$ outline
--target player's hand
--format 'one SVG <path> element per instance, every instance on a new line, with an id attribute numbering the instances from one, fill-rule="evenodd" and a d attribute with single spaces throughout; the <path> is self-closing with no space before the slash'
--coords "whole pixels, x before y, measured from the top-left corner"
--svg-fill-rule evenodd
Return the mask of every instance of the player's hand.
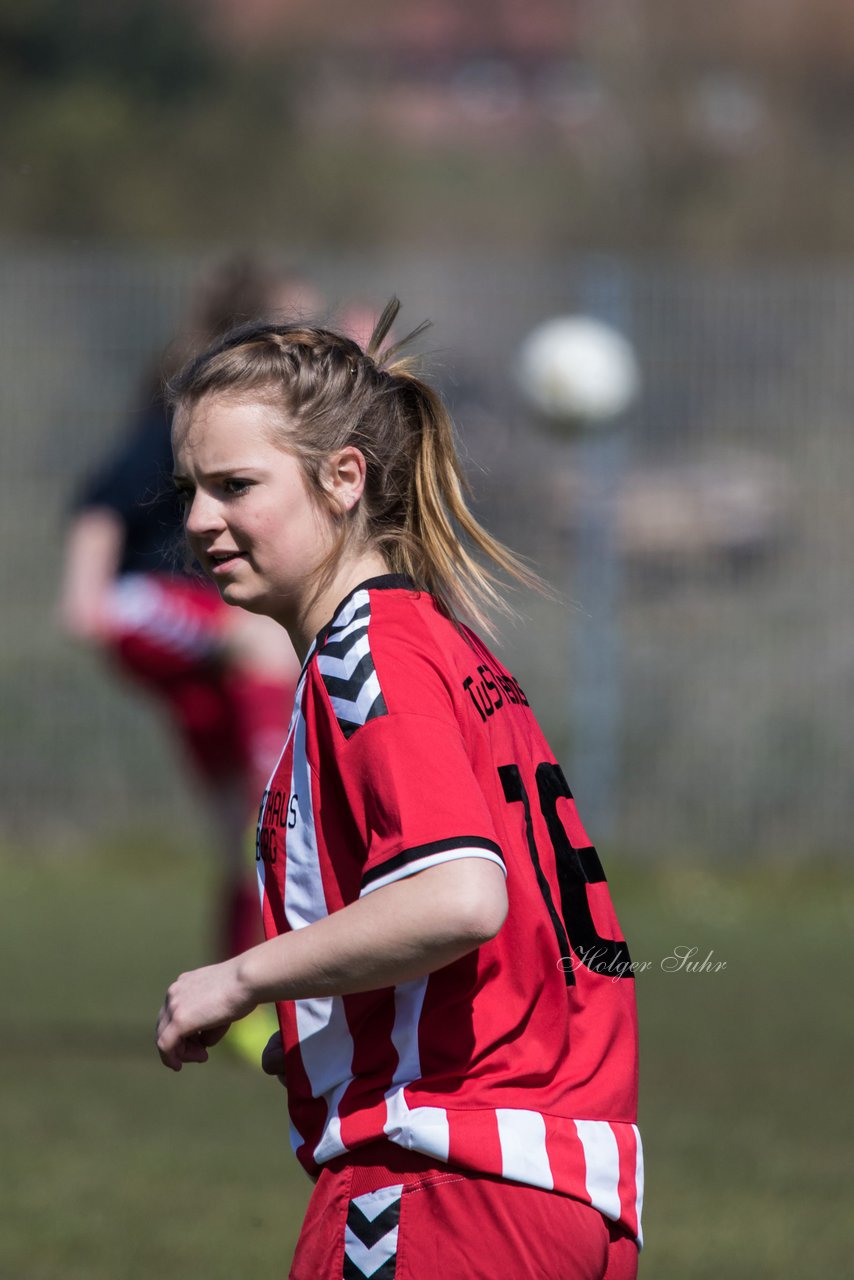
<path id="1" fill-rule="evenodd" d="M 285 1085 L 285 1060 L 281 1032 L 277 1031 L 270 1038 L 263 1052 L 261 1065 L 264 1072 L 277 1077 L 281 1083 Z"/>
<path id="2" fill-rule="evenodd" d="M 182 974 L 169 987 L 157 1020 L 156 1041 L 162 1063 L 177 1072 L 185 1062 L 203 1063 L 208 1060 L 208 1049 L 222 1039 L 231 1024 L 251 1012 L 257 1003 L 238 981 L 236 960 L 230 960 L 221 964 L 209 966 Z"/>

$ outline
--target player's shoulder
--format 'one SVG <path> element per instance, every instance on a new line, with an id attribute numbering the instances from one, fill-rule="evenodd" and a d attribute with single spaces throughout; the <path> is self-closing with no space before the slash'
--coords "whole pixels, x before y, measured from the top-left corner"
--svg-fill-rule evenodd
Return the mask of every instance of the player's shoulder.
<path id="1" fill-rule="evenodd" d="M 434 599 L 405 576 L 390 574 L 364 582 L 347 596 L 318 637 L 312 661 L 316 688 L 323 688 L 346 736 L 351 736 L 357 727 L 379 716 L 407 713 L 445 717 L 452 714 L 461 661 L 459 651 L 469 651 L 465 633 L 439 611 Z"/>
<path id="2" fill-rule="evenodd" d="M 418 589 L 404 578 L 400 587 L 393 590 L 376 589 L 370 593 L 370 618 L 368 638 L 377 666 L 384 678 L 403 687 L 410 685 L 420 686 L 427 680 L 455 687 L 459 684 L 460 674 L 470 663 L 474 652 L 471 633 L 462 625 L 448 616 L 429 592 Z"/>
<path id="3" fill-rule="evenodd" d="M 418 655 L 453 662 L 458 651 L 468 649 L 467 630 L 444 615 L 429 592 L 419 589 L 407 575 L 389 573 L 369 580 L 359 585 L 341 602 L 331 620 L 318 636 L 316 646 L 318 662 L 322 665 L 324 656 L 339 657 L 353 649 L 368 650 L 392 662 L 399 653 L 409 660 Z"/>

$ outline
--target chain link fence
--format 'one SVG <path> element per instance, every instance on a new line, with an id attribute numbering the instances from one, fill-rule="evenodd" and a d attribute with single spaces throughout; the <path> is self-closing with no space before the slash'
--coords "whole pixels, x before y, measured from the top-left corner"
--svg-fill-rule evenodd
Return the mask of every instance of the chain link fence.
<path id="1" fill-rule="evenodd" d="M 562 598 L 513 597 L 525 621 L 501 626 L 500 650 L 526 691 L 565 767 L 587 824 L 599 844 L 645 855 L 801 856 L 848 853 L 854 806 L 848 764 L 854 754 L 854 593 L 852 587 L 854 436 L 854 274 L 850 268 L 739 270 L 675 264 L 496 256 L 376 258 L 308 255 L 298 266 L 319 283 L 332 316 L 355 297 L 378 306 L 393 291 L 405 302 L 401 326 L 430 317 L 435 325 L 423 343 L 428 371 L 453 407 L 480 515 L 494 532 L 533 560 Z M 63 846 L 118 831 L 190 833 L 197 814 L 178 774 L 177 750 L 151 707 L 60 634 L 54 617 L 68 507 L 75 488 L 124 429 L 143 371 L 171 338 L 199 263 L 195 258 L 11 245 L 0 247 L 0 345 L 4 500 L 1 512 L 3 629 L 0 644 L 4 835 L 28 845 Z M 544 316 L 581 311 L 615 320 L 635 344 L 643 373 L 643 395 L 629 418 L 594 437 L 559 440 L 532 422 L 513 384 L 513 357 L 527 331 Z"/>

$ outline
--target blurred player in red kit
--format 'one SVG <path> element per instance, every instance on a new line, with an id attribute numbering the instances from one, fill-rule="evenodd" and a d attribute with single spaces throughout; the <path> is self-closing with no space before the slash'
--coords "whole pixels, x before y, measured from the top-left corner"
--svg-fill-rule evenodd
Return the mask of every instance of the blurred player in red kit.
<path id="1" fill-rule="evenodd" d="M 193 352 L 203 348 L 235 324 L 249 319 L 290 318 L 316 312 L 320 299 L 309 283 L 270 268 L 248 256 L 234 256 L 207 270 L 196 283 L 188 320 L 163 364 L 149 380 L 129 433 L 81 489 L 68 533 L 60 615 L 68 633 L 101 649 L 111 664 L 157 701 L 178 736 L 212 822 L 220 870 L 214 945 L 219 959 L 238 954 L 261 938 L 256 878 L 248 839 L 263 791 L 286 734 L 299 667 L 287 636 L 270 620 L 227 607 L 213 585 L 185 560 L 181 507 L 172 482 L 171 416 L 163 398 L 163 378 Z"/>
<path id="2" fill-rule="evenodd" d="M 245 327 L 201 355 L 175 380 L 174 454 L 190 546 L 226 601 L 280 622 L 303 663 L 287 742 L 266 793 L 259 822 L 257 854 L 267 941 L 230 960 L 183 974 L 170 986 L 158 1019 L 157 1044 L 166 1067 L 203 1061 L 230 1025 L 266 1002 L 277 1003 L 281 1031 L 265 1054 L 265 1068 L 286 1082 L 295 1155 L 317 1182 L 290 1273 L 293 1279 L 534 1277 L 544 1280 L 630 1280 L 636 1273 L 644 1172 L 637 1122 L 637 1035 L 633 971 L 599 859 L 585 832 L 566 781 L 517 681 L 462 618 L 489 629 L 486 610 L 503 602 L 498 571 L 534 586 L 534 575 L 476 522 L 468 507 L 452 427 L 442 402 L 395 347 L 381 350 L 398 305 L 391 303 L 365 349 L 346 336 L 308 325 Z"/>

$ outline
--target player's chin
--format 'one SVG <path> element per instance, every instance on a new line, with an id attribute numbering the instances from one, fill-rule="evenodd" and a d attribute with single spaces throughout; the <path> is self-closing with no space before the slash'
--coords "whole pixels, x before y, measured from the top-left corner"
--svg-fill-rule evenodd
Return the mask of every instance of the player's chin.
<path id="1" fill-rule="evenodd" d="M 229 603 L 242 604 L 254 594 L 252 584 L 242 580 L 240 574 L 225 576 L 214 576 L 212 579 L 218 590 L 222 599 Z"/>
<path id="2" fill-rule="evenodd" d="M 218 583 L 220 595 L 225 603 L 242 608 L 250 612 L 262 614 L 268 612 L 264 606 L 264 597 L 257 591 L 245 584 L 234 581 L 225 583 Z"/>

